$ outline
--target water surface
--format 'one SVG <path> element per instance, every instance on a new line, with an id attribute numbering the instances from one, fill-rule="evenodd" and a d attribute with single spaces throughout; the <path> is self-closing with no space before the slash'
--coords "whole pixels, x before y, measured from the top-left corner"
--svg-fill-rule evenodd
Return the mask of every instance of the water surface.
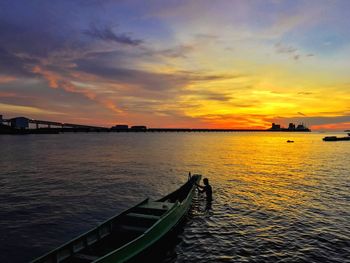
<path id="1" fill-rule="evenodd" d="M 306 133 L 85 133 L 75 134 L 12 136 L 0 136 L 1 153 L 0 166 L 0 262 L 26 262 L 59 245 L 112 216 L 137 203 L 145 197 L 158 198 L 175 189 L 186 180 L 188 171 L 208 177 L 213 187 L 214 195 L 213 210 L 204 213 L 205 199 L 199 196 L 183 229 L 179 234 L 177 243 L 161 261 L 166 262 L 350 262 L 350 142 L 323 142 L 321 138 L 328 134 Z M 294 144 L 285 142 L 294 139 Z"/>

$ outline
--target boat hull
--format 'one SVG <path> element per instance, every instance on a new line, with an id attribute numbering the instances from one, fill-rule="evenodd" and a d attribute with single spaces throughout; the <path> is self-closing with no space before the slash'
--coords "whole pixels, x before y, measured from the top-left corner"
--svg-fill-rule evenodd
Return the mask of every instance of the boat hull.
<path id="1" fill-rule="evenodd" d="M 191 206 L 193 196 L 196 188 L 195 184 L 198 183 L 201 177 L 200 175 L 194 175 L 180 188 L 159 200 L 153 201 L 146 199 L 137 205 L 110 219 L 104 222 L 97 227 L 85 233 L 31 262 L 32 263 L 113 263 L 128 262 L 141 254 L 152 246 L 164 237 L 178 225 L 186 215 Z"/>
<path id="2" fill-rule="evenodd" d="M 187 213 L 190 208 L 193 195 L 195 191 L 192 191 L 189 197 L 183 204 L 177 204 L 160 222 L 155 225 L 142 236 L 138 239 L 129 244 L 122 248 L 117 251 L 112 252 L 99 260 L 95 261 L 97 263 L 121 263 L 126 262 L 130 260 L 151 246 L 163 237 L 174 228 L 182 219 Z"/>

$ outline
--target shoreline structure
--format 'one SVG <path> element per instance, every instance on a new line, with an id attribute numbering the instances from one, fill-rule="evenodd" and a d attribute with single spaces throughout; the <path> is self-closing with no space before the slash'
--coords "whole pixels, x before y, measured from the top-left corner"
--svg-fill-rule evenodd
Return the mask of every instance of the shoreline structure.
<path id="1" fill-rule="evenodd" d="M 289 124 L 288 128 L 284 128 L 277 124 L 273 123 L 270 129 L 225 129 L 193 128 L 147 128 L 147 126 L 133 126 L 129 127 L 128 125 L 116 125 L 109 128 L 105 127 L 94 126 L 48 121 L 30 119 L 25 117 L 17 117 L 9 119 L 3 119 L 2 115 L 0 115 L 0 134 L 56 134 L 70 132 L 311 132 L 311 130 L 302 124 L 296 126 L 293 122 Z"/>

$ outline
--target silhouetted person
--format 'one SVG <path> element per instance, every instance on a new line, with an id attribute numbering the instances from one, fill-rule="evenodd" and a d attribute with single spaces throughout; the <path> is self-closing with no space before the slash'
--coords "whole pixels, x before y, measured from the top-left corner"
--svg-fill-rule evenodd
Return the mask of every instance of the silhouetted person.
<path id="1" fill-rule="evenodd" d="M 210 184 L 209 186 L 209 181 L 206 177 L 205 179 L 204 177 L 203 182 L 205 186 L 203 186 L 196 184 L 199 189 L 200 187 L 199 192 L 202 193 L 206 192 L 206 199 L 207 203 L 206 206 L 206 210 L 212 209 L 211 208 L 212 200 L 212 188 Z M 201 189 L 203 190 L 200 190 Z"/>

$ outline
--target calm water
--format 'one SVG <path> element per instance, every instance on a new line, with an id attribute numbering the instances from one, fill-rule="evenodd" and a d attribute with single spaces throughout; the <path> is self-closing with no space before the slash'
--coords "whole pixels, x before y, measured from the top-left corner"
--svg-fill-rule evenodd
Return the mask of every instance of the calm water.
<path id="1" fill-rule="evenodd" d="M 157 198 L 175 189 L 186 180 L 188 171 L 202 174 L 210 179 L 214 192 L 213 210 L 208 213 L 203 212 L 205 200 L 199 196 L 183 231 L 179 235 L 178 241 L 162 262 L 350 262 L 350 142 L 324 142 L 320 139 L 328 134 L 268 133 L 134 133 L 90 134 L 78 133 L 76 134 L 14 136 L 0 136 L 0 262 L 26 262 L 57 246 L 138 202 L 148 196 Z M 289 139 L 296 143 L 285 143 Z"/>

